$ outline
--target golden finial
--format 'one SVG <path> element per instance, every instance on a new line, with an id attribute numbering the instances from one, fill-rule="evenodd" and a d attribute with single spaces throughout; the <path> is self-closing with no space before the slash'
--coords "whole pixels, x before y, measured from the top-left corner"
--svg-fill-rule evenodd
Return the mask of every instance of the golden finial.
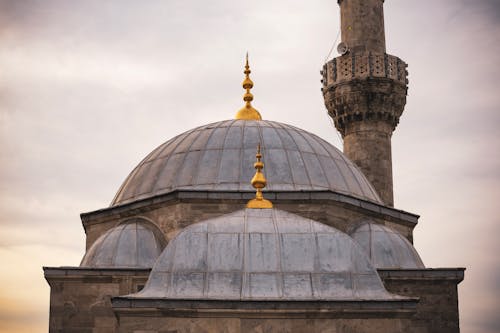
<path id="1" fill-rule="evenodd" d="M 260 150 L 260 143 L 257 148 L 257 152 L 256 156 L 257 160 L 254 164 L 254 168 L 257 170 L 254 176 L 251 181 L 252 186 L 256 189 L 256 197 L 247 203 L 247 208 L 262 209 L 271 208 L 273 207 L 272 203 L 268 200 L 264 199 L 262 192 L 262 189 L 265 188 L 267 182 L 265 176 L 261 171 L 264 167 L 264 163 L 260 161 L 262 157 Z"/>
<path id="2" fill-rule="evenodd" d="M 248 59 L 248 51 L 246 55 L 246 60 L 245 69 L 244 73 L 246 76 L 242 84 L 243 88 L 246 89 L 246 93 L 243 95 L 243 99 L 246 103 L 245 106 L 238 111 L 235 117 L 236 119 L 245 120 L 261 120 L 262 118 L 259 112 L 251 105 L 251 101 L 253 100 L 253 96 L 250 92 L 253 86 L 253 83 L 249 76 L 251 72 Z"/>

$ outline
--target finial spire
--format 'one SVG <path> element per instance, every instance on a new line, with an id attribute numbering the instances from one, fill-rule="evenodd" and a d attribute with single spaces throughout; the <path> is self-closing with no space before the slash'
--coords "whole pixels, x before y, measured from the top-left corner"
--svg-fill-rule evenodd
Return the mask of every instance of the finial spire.
<path id="1" fill-rule="evenodd" d="M 260 149 L 260 142 L 257 148 L 256 160 L 258 160 L 254 163 L 254 167 L 257 171 L 251 181 L 252 186 L 256 189 L 256 197 L 247 203 L 247 208 L 262 209 L 271 208 L 273 207 L 272 203 L 268 200 L 264 199 L 262 192 L 262 189 L 266 187 L 267 182 L 265 176 L 261 171 L 264 167 L 264 163 L 260 161 L 262 157 Z"/>
<path id="2" fill-rule="evenodd" d="M 245 78 L 243 82 L 242 86 L 246 91 L 244 95 L 243 94 L 243 99 L 246 103 L 244 107 L 239 110 L 234 118 L 241 120 L 261 120 L 262 118 L 259 112 L 251 105 L 251 101 L 253 100 L 253 96 L 250 92 L 253 86 L 253 82 L 249 76 L 251 72 L 249 64 L 248 55 L 248 51 L 246 55 L 245 72 L 244 70 Z"/>

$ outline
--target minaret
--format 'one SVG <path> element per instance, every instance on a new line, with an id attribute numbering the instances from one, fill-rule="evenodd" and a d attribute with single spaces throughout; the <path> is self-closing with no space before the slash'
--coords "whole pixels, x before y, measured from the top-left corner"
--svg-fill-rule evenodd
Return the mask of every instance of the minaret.
<path id="1" fill-rule="evenodd" d="M 386 54 L 383 9 L 384 0 L 338 0 L 341 13 L 341 30 L 342 42 L 338 49 L 342 55 L 326 63 L 322 71 L 323 93 L 326 107 L 344 141 L 344 153 L 358 166 L 373 185 L 386 205 L 393 206 L 393 193 L 391 143 L 391 136 L 397 125 L 406 103 L 407 87 L 407 65 L 400 58 Z"/>

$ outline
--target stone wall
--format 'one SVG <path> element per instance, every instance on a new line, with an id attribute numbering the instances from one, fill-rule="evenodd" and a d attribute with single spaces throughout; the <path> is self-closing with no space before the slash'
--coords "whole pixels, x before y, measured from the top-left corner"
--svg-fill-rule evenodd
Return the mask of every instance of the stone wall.
<path id="1" fill-rule="evenodd" d="M 162 196 L 163 200 L 156 198 L 121 207 L 112 207 L 104 210 L 82 215 L 82 219 L 87 237 L 87 250 L 99 236 L 125 219 L 133 217 L 142 217 L 150 220 L 158 226 L 168 240 L 172 239 L 179 231 L 191 224 L 233 212 L 244 208 L 249 198 L 253 197 L 254 193 L 230 193 L 186 192 L 179 191 Z M 418 216 L 382 206 L 377 204 L 330 192 L 309 192 L 291 193 L 266 193 L 265 196 L 271 200 L 275 207 L 329 225 L 346 233 L 352 226 L 369 217 L 375 222 L 390 226 L 412 241 L 412 232 L 418 220 Z"/>
<path id="2" fill-rule="evenodd" d="M 420 298 L 419 302 L 417 306 L 417 312 L 411 321 L 412 332 L 419 333 L 460 333 L 459 322 L 458 295 L 457 285 L 464 279 L 464 268 L 453 268 L 455 269 L 391 270 L 378 270 L 381 277 L 387 290 L 395 294 Z"/>
<path id="3" fill-rule="evenodd" d="M 125 333 L 286 333 L 388 333 L 413 332 L 411 328 L 411 318 L 415 310 L 415 300 L 375 301 L 331 301 L 327 302 L 315 301 L 255 301 L 251 302 L 239 301 L 206 301 L 135 299 L 125 297 L 112 300 L 113 308 L 119 320 L 119 332 Z"/>
<path id="4" fill-rule="evenodd" d="M 146 283 L 150 269 L 93 269 L 71 268 L 56 268 L 44 267 L 45 277 L 50 286 L 50 302 L 49 333 L 101 333 L 114 332 L 117 328 L 117 321 L 111 306 L 111 298 L 115 296 L 124 295 L 135 292 Z"/>
<path id="5" fill-rule="evenodd" d="M 125 318 L 121 319 L 120 333 L 390 333 L 413 332 L 409 327 L 408 320 L 388 319 L 295 319 L 291 318 L 287 319 L 264 319 L 254 318 L 250 319 L 230 318 L 219 318 Z"/>
<path id="6" fill-rule="evenodd" d="M 261 304 L 248 306 L 242 310 L 232 301 L 223 301 L 219 304 L 188 301 L 182 304 L 171 303 L 169 309 L 162 305 L 160 301 L 136 306 L 126 302 L 115 307 L 115 297 L 137 292 L 145 283 L 149 273 L 149 269 L 87 269 L 86 268 L 44 268 L 45 276 L 51 288 L 49 332 L 85 333 L 116 332 L 168 333 L 207 332 L 261 333 L 266 332 L 298 333 L 307 332 L 340 333 L 378 332 L 449 333 L 459 333 L 458 301 L 457 286 L 463 279 L 464 273 L 462 268 L 446 269 L 378 270 L 387 290 L 396 294 L 420 299 L 415 305 L 412 300 L 381 305 L 376 302 L 363 302 L 356 304 L 348 302 L 324 302 L 316 307 L 308 308 L 306 303 L 300 301 L 302 308 L 291 309 L 271 303 L 267 308 Z"/>

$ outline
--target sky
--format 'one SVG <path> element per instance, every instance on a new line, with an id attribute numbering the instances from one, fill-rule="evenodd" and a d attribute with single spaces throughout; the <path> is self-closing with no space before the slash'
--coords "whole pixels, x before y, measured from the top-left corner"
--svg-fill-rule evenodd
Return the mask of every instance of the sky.
<path id="1" fill-rule="evenodd" d="M 243 104 L 241 83 L 245 52 L 251 53 L 254 105 L 266 119 L 292 124 L 318 135 L 341 149 L 342 142 L 324 108 L 319 72 L 339 31 L 339 10 L 336 0 L 259 0 L 243 2 L 228 0 L 197 1 L 65 0 L 0 0 L 0 264 L 0 332 L 47 332 L 50 290 L 43 276 L 42 266 L 78 266 L 84 253 L 85 235 L 78 214 L 107 207 L 126 176 L 145 155 L 168 139 L 191 128 L 211 122 L 232 118 Z M 458 286 L 462 333 L 491 333 L 500 331 L 500 261 L 499 256 L 500 208 L 500 0 L 389 1 L 384 4 L 387 51 L 409 63 L 409 91 L 406 109 L 392 138 L 395 208 L 422 215 L 414 233 L 415 246 L 427 267 L 466 267 L 465 280 Z"/>

